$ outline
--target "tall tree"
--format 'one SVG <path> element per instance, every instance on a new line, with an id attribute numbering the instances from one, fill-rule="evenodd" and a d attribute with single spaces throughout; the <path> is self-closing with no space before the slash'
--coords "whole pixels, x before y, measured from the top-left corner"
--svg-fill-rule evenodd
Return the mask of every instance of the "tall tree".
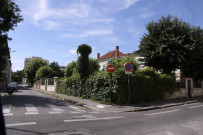
<path id="1" fill-rule="evenodd" d="M 43 60 L 39 58 L 35 58 L 37 59 L 32 59 L 26 66 L 24 70 L 26 78 L 27 78 L 28 82 L 32 83 L 33 85 L 35 77 L 37 71 L 40 67 L 45 66 L 47 65 L 46 61 Z"/>
<path id="2" fill-rule="evenodd" d="M 36 80 L 40 79 L 44 77 L 48 77 L 52 76 L 53 69 L 49 66 L 43 66 L 39 68 L 36 73 L 35 80 Z"/>
<path id="3" fill-rule="evenodd" d="M 7 44 L 7 40 L 8 40 L 12 39 L 8 37 L 7 32 L 9 32 L 9 30 L 14 30 L 14 27 L 17 26 L 17 23 L 21 22 L 23 19 L 19 12 L 21 12 L 18 6 L 11 0 L 0 0 L 0 78 L 3 78 L 3 74 L 2 72 L 6 67 L 9 57 L 9 49 Z"/>
<path id="4" fill-rule="evenodd" d="M 194 79 L 199 80 L 203 80 L 203 29 L 202 29 L 199 27 L 193 27 L 191 28 L 192 32 L 191 35 L 192 43 L 187 52 L 184 61 L 182 63 L 181 67 L 182 75 L 186 77 L 192 77 Z"/>
<path id="5" fill-rule="evenodd" d="M 144 35 L 142 39 L 141 38 L 140 47 L 139 45 L 141 55 L 145 57 L 145 62 L 146 66 L 154 67 L 155 69 L 160 71 L 163 73 L 172 74 L 172 70 L 173 71 L 181 67 L 181 62 L 182 62 L 191 44 L 191 29 L 190 24 L 186 23 L 174 16 L 168 15 L 167 17 L 163 17 L 155 22 L 153 21 L 148 23 L 146 27 L 148 33 Z"/>
<path id="6" fill-rule="evenodd" d="M 78 46 L 77 53 L 81 54 L 80 55 L 78 58 L 78 71 L 80 75 L 81 80 L 82 79 L 84 79 L 88 78 L 89 74 L 89 55 L 92 51 L 92 49 L 89 45 L 85 44 L 82 44 Z"/>
<path id="7" fill-rule="evenodd" d="M 53 70 L 52 76 L 61 77 L 63 76 L 63 72 L 60 70 L 60 66 L 59 66 L 58 62 L 54 62 L 56 61 L 53 62 L 49 65 Z"/>

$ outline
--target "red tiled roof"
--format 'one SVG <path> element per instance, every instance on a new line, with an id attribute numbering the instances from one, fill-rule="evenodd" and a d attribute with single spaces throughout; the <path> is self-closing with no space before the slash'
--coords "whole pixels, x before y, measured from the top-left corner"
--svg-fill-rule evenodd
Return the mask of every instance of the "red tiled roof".
<path id="1" fill-rule="evenodd" d="M 128 54 L 125 54 L 119 51 L 119 57 L 116 57 L 116 50 L 112 51 L 111 51 L 97 59 L 98 61 L 105 60 L 109 58 L 120 58 L 128 56 Z"/>

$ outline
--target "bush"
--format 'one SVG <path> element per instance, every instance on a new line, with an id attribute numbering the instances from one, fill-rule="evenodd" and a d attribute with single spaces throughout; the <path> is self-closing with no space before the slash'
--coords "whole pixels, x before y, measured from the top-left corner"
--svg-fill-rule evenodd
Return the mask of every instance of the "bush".
<path id="1" fill-rule="evenodd" d="M 80 79 L 79 74 L 74 74 L 70 77 L 59 81 L 59 87 L 58 92 L 61 93 L 80 97 L 105 102 L 110 102 L 112 93 L 112 102 L 118 104 L 126 104 L 128 100 L 128 77 L 123 69 L 119 68 L 112 74 L 112 81 L 113 85 L 111 90 L 111 76 L 108 72 L 104 71 L 100 71 L 96 72 L 89 77 L 86 81 L 82 83 Z M 175 81 L 173 77 L 169 75 L 156 73 L 154 69 L 150 68 L 147 68 L 142 70 L 134 72 L 130 77 L 130 85 L 131 93 L 130 104 L 141 102 L 147 102 L 160 100 L 164 99 L 166 93 L 173 93 L 175 90 Z"/>

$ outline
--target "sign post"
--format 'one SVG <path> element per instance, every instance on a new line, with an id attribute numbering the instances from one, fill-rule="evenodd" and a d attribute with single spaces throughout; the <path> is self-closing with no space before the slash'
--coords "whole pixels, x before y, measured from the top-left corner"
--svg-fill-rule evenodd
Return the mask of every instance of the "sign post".
<path id="1" fill-rule="evenodd" d="M 110 78 L 111 80 L 110 84 L 111 92 L 111 105 L 112 103 L 112 97 L 113 85 L 112 74 L 115 70 L 116 69 L 115 65 L 111 64 L 113 63 L 111 62 L 112 63 L 107 66 L 107 70 L 110 74 Z"/>
<path id="2" fill-rule="evenodd" d="M 131 72 L 133 68 L 133 66 L 130 62 L 126 62 L 128 63 L 125 63 L 124 68 L 125 66 L 126 73 L 128 76 L 128 99 L 127 104 L 129 104 L 130 100 L 130 82 L 129 75 L 133 73 Z"/>

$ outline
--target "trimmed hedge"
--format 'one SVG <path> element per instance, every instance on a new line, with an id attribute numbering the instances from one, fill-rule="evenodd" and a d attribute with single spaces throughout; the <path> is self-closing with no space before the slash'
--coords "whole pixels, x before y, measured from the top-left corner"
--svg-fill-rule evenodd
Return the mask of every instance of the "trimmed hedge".
<path id="1" fill-rule="evenodd" d="M 126 104 L 128 99 L 128 76 L 126 75 L 124 70 L 120 69 L 116 69 L 115 73 L 112 74 L 112 80 L 113 86 L 111 91 L 110 83 L 111 84 L 110 74 L 105 71 L 100 71 L 93 74 L 86 80 L 84 85 L 80 79 L 78 74 L 75 74 L 70 77 L 65 79 L 59 80 L 59 88 L 57 92 L 65 94 L 70 95 L 76 96 L 89 99 L 96 100 L 104 102 L 110 102 L 111 100 L 111 93 L 112 95 L 112 102 L 116 104 Z M 134 72 L 133 73 L 130 77 L 130 85 L 131 93 L 130 104 L 141 102 L 145 102 L 156 101 L 164 99 L 166 93 L 170 93 L 171 94 L 176 90 L 175 87 L 175 78 L 169 75 L 156 73 L 154 69 L 150 68 L 145 69 Z"/>

